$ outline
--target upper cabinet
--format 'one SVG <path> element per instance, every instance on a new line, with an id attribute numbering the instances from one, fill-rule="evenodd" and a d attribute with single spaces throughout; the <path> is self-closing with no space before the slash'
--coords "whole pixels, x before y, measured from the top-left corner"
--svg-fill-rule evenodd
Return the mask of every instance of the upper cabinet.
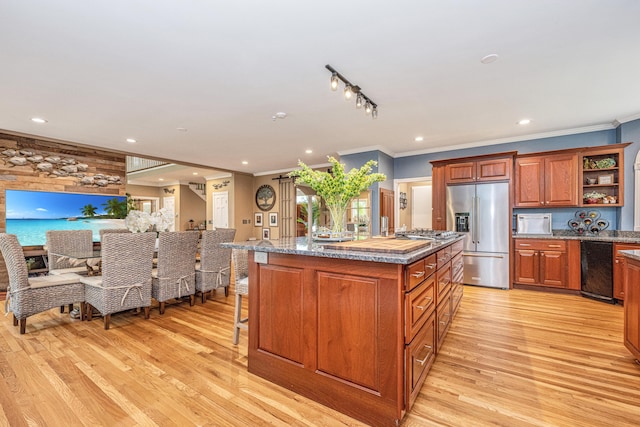
<path id="1" fill-rule="evenodd" d="M 515 207 L 549 207 L 576 206 L 578 202 L 577 186 L 578 168 L 578 155 L 574 152 L 565 154 L 522 156 L 517 157 L 515 163 Z"/>
<path id="2" fill-rule="evenodd" d="M 469 161 L 465 161 L 447 164 L 445 167 L 445 181 L 447 185 L 478 182 L 510 180 L 512 171 L 513 156 L 503 158 L 495 158 Z"/>
<path id="3" fill-rule="evenodd" d="M 595 204 L 610 206 L 623 206 L 624 156 L 624 149 L 629 143 L 615 145 L 537 153 L 517 156 L 515 163 L 515 184 L 514 207 L 522 208 L 591 206 Z"/>
<path id="4" fill-rule="evenodd" d="M 624 146 L 629 144 L 619 144 L 621 145 L 611 146 L 615 148 L 600 147 L 599 149 L 587 150 L 582 153 L 579 161 L 580 171 L 582 204 L 585 206 L 590 206 L 594 204 L 602 204 L 608 206 L 624 206 Z"/>

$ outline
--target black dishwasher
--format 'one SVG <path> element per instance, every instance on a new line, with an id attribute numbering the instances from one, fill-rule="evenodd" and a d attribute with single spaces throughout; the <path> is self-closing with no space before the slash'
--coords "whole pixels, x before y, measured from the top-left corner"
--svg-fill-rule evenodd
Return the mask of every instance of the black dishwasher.
<path id="1" fill-rule="evenodd" d="M 581 292 L 583 296 L 611 303 L 616 302 L 613 298 L 613 281 L 612 268 L 613 250 L 611 242 L 604 242 L 584 240 L 581 243 Z"/>

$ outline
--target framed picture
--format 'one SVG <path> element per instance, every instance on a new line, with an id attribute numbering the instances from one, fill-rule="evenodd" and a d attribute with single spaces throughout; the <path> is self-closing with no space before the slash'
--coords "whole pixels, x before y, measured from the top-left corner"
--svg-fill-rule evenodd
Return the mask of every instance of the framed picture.
<path id="1" fill-rule="evenodd" d="M 263 226 L 263 213 L 261 212 L 256 212 L 258 213 L 254 213 L 254 226 L 259 227 Z"/>
<path id="2" fill-rule="evenodd" d="M 278 225 L 278 214 L 276 213 L 269 213 L 269 226 L 272 227 L 277 227 Z"/>
<path id="3" fill-rule="evenodd" d="M 263 228 L 262 233 L 262 239 L 265 240 L 269 240 L 270 238 L 270 228 Z"/>
<path id="4" fill-rule="evenodd" d="M 614 175 L 612 174 L 608 174 L 606 175 L 602 175 L 598 176 L 598 184 L 603 185 L 610 185 L 614 183 Z"/>

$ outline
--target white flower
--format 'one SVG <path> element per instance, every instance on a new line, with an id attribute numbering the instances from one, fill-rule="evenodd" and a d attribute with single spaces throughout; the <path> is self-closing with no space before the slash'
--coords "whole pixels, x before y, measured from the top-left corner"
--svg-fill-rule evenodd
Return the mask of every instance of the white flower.
<path id="1" fill-rule="evenodd" d="M 149 230 L 152 226 L 151 217 L 147 212 L 136 210 L 130 211 L 125 219 L 125 224 L 128 229 L 132 232 L 145 232 Z"/>
<path id="2" fill-rule="evenodd" d="M 173 223 L 172 219 L 170 217 L 170 212 L 167 208 L 163 208 L 158 211 L 151 214 L 151 222 L 155 227 L 155 231 L 168 231 Z"/>

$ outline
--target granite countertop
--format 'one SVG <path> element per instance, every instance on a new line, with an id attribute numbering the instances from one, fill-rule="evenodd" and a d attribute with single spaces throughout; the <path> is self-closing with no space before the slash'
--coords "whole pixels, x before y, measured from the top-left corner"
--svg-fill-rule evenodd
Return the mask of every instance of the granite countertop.
<path id="1" fill-rule="evenodd" d="M 627 257 L 636 261 L 640 261 L 640 250 L 621 250 L 623 251 L 619 251 L 619 253 Z"/>
<path id="2" fill-rule="evenodd" d="M 640 232 L 630 231 L 606 230 L 600 232 L 596 234 L 592 233 L 586 233 L 581 235 L 572 230 L 552 230 L 553 235 L 543 234 L 523 234 L 513 233 L 514 238 L 554 239 L 571 240 L 587 240 L 608 242 L 631 243 L 635 243 L 640 244 Z"/>
<path id="3" fill-rule="evenodd" d="M 231 248 L 244 249 L 261 252 L 267 252 L 298 255 L 340 259 L 346 259 L 364 261 L 379 262 L 397 264 L 409 264 L 434 253 L 443 248 L 463 238 L 462 236 L 444 241 L 434 241 L 430 244 L 414 251 L 402 254 L 351 250 L 347 250 L 325 249 L 324 245 L 334 242 L 322 242 L 310 241 L 306 237 L 271 240 L 258 240 L 239 242 L 222 243 L 221 246 Z"/>

